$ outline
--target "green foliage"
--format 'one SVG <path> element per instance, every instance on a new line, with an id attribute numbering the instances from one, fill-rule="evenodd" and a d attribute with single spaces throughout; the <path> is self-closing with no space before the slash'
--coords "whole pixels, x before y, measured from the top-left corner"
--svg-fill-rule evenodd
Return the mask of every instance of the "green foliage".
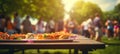
<path id="1" fill-rule="evenodd" d="M 108 37 L 104 36 L 102 38 L 102 43 L 103 41 L 106 45 L 106 48 L 104 49 L 98 49 L 93 51 L 92 54 L 120 54 L 120 50 L 119 52 L 120 48 L 120 44 L 119 46 L 120 42 L 120 39 L 119 41 L 118 37 L 114 38 L 110 38 L 110 40 Z M 108 45 L 107 46 L 107 44 L 108 44 Z"/>
<path id="2" fill-rule="evenodd" d="M 62 18 L 64 15 L 64 6 L 61 2 L 61 0 L 0 0 L 0 6 L 1 4 L 0 9 L 0 13 L 7 15 L 10 15 L 14 13 L 14 12 L 18 12 L 21 16 L 28 15 L 30 15 L 37 18 L 43 17 L 46 19 L 44 20 L 49 20 L 49 18 L 54 17 L 55 19 Z"/>
<path id="3" fill-rule="evenodd" d="M 110 11 L 104 12 L 103 16 L 104 14 L 104 20 L 108 19 L 107 18 L 120 20 L 120 3 L 117 5 L 116 5 L 114 9 Z"/>
<path id="4" fill-rule="evenodd" d="M 105 36 L 102 37 L 102 42 L 106 43 L 107 44 L 120 44 L 120 42 L 119 37 L 109 38 Z"/>
<path id="5" fill-rule="evenodd" d="M 7 15 L 8 15 L 14 11 L 16 11 L 20 9 L 21 9 L 21 8 L 24 3 L 24 1 L 22 0 L 0 0 L 0 13 Z"/>
<path id="6" fill-rule="evenodd" d="M 120 3 L 117 5 L 116 5 L 113 11 L 114 11 L 113 16 L 116 16 L 114 17 L 118 20 L 120 20 Z"/>
<path id="7" fill-rule="evenodd" d="M 100 8 L 95 4 L 88 2 L 84 2 L 81 0 L 80 0 L 76 3 L 75 4 L 70 13 L 70 14 L 72 18 L 76 18 L 78 21 L 80 23 L 89 18 L 89 16 L 94 16 L 96 14 L 94 13 L 99 13 L 100 15 L 101 16 L 102 16 L 102 12 Z"/>
<path id="8" fill-rule="evenodd" d="M 120 48 L 120 46 L 109 46 L 104 49 L 97 50 L 92 52 L 92 54 L 120 54 L 120 50 L 119 52 Z"/>
<path id="9" fill-rule="evenodd" d="M 116 13 L 118 13 L 115 15 L 120 17 L 120 2 L 119 4 L 115 6 L 114 11 Z"/>

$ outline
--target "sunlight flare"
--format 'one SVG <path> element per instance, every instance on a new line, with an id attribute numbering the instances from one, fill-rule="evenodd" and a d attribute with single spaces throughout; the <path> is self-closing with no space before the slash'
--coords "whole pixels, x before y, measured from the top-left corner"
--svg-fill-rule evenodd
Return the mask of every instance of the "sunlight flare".
<path id="1" fill-rule="evenodd" d="M 62 1 L 65 6 L 64 5 L 65 13 L 64 20 L 66 20 L 70 18 L 69 14 L 68 13 L 72 8 L 75 2 L 79 1 L 77 0 L 62 0 Z"/>

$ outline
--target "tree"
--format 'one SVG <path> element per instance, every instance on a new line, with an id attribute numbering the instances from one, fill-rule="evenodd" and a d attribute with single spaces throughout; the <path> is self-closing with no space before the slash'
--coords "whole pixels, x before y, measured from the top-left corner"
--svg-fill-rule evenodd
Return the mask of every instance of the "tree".
<path id="1" fill-rule="evenodd" d="M 18 12 L 21 16 L 28 15 L 38 18 L 43 17 L 46 19 L 44 20 L 49 20 L 49 18 L 54 17 L 55 19 L 62 18 L 64 15 L 64 6 L 61 1 L 62 0 L 0 0 L 0 13 L 7 15 L 10 15 L 14 13 L 14 12 Z"/>
<path id="2" fill-rule="evenodd" d="M 9 15 L 13 12 L 20 10 L 21 8 L 24 4 L 24 0 L 0 0 L 0 13 L 7 15 Z"/>
<path id="3" fill-rule="evenodd" d="M 71 17 L 76 19 L 76 21 L 77 19 L 79 23 L 80 23 L 89 18 L 89 16 L 92 16 L 90 15 L 94 16 L 96 12 L 97 14 L 98 12 L 101 16 L 102 14 L 102 12 L 100 8 L 98 8 L 100 7 L 95 4 L 88 2 L 78 1 L 74 6 L 71 11 L 70 13 Z"/>
<path id="4" fill-rule="evenodd" d="M 114 16 L 120 17 L 120 2 L 119 4 L 115 6 L 114 11 Z"/>
<path id="5" fill-rule="evenodd" d="M 64 15 L 64 8 L 62 7 L 64 7 L 62 3 L 61 4 L 61 0 L 32 0 L 32 4 L 31 5 L 36 8 L 33 9 L 33 13 L 35 13 L 32 15 L 37 15 L 37 17 L 41 17 L 41 16 L 45 18 L 47 19 L 45 20 L 49 20 L 49 18 L 54 17 L 56 19 L 60 18 L 61 16 L 61 19 Z"/>
<path id="6" fill-rule="evenodd" d="M 103 12 L 104 18 L 105 21 L 107 18 L 113 19 L 120 20 L 119 16 L 120 18 L 120 3 L 117 5 L 116 5 L 114 9 L 106 12 Z"/>

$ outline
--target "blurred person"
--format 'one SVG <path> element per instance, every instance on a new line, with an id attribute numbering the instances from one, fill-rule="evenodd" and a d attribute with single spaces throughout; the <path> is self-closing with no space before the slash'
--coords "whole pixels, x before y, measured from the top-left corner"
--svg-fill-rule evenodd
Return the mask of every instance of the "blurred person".
<path id="1" fill-rule="evenodd" d="M 23 32 L 23 33 L 27 34 L 25 33 L 31 33 L 32 31 L 32 26 L 30 20 L 29 21 L 30 16 L 26 16 L 26 19 L 22 22 L 23 30 L 22 28 Z"/>
<path id="2" fill-rule="evenodd" d="M 79 30 L 78 26 L 79 28 L 78 22 L 74 19 L 73 18 L 74 26 L 72 32 L 74 34 L 79 34 L 78 31 L 79 33 L 78 28 Z"/>
<path id="3" fill-rule="evenodd" d="M 6 16 L 6 32 L 11 35 L 11 34 L 15 33 L 14 28 L 14 26 L 12 22 L 11 23 L 11 18 L 8 16 Z"/>
<path id="4" fill-rule="evenodd" d="M 82 30 L 83 36 L 88 37 L 90 36 L 88 29 L 89 27 L 88 28 L 88 23 L 85 19 L 85 21 L 83 21 L 81 25 L 83 30 L 83 32 Z"/>
<path id="5" fill-rule="evenodd" d="M 113 37 L 113 32 L 114 34 L 113 29 L 114 27 L 111 19 L 107 19 L 107 21 L 105 23 L 106 29 L 106 33 L 109 39 L 112 37 Z"/>
<path id="6" fill-rule="evenodd" d="M 57 32 L 64 31 L 64 23 L 63 19 L 60 18 L 60 20 L 59 18 L 55 25 L 55 31 Z"/>
<path id="7" fill-rule="evenodd" d="M 119 32 L 119 25 L 117 20 L 114 20 L 113 24 L 114 22 L 114 37 L 117 37 Z"/>
<path id="8" fill-rule="evenodd" d="M 95 32 L 95 40 L 100 41 L 101 41 L 102 32 L 101 27 L 102 29 L 102 25 L 100 17 L 98 13 L 96 13 L 95 16 L 94 20 L 93 20 Z"/>
<path id="9" fill-rule="evenodd" d="M 51 18 L 48 24 L 49 24 L 50 33 L 51 32 L 55 32 L 55 22 L 53 18 Z"/>
<path id="10" fill-rule="evenodd" d="M 50 33 L 51 32 L 49 22 L 47 22 L 46 27 L 44 28 L 46 28 L 45 32 L 48 33 Z"/>
<path id="11" fill-rule="evenodd" d="M 6 21 L 3 15 L 0 15 L 0 32 L 4 32 L 5 28 L 5 21 Z"/>
<path id="12" fill-rule="evenodd" d="M 78 34 L 83 36 L 83 26 L 82 25 L 78 25 Z"/>
<path id="13" fill-rule="evenodd" d="M 37 24 L 36 29 L 37 33 L 44 33 L 45 31 L 45 25 L 43 19 L 44 18 L 40 18 Z"/>
<path id="14" fill-rule="evenodd" d="M 73 19 L 70 18 L 67 22 L 66 26 L 68 26 L 66 28 L 69 33 L 72 33 L 73 29 L 75 26 L 75 21 L 74 23 Z"/>
<path id="15" fill-rule="evenodd" d="M 93 20 L 93 16 L 90 16 L 88 20 L 87 19 L 88 26 L 88 30 L 90 37 L 88 38 L 94 39 L 94 35 L 95 37 L 94 33 L 94 29 Z"/>
<path id="16" fill-rule="evenodd" d="M 20 16 L 19 18 L 17 11 L 14 15 L 14 29 L 16 32 L 17 33 L 21 33 L 21 29 L 20 28 L 21 25 L 20 20 Z"/>

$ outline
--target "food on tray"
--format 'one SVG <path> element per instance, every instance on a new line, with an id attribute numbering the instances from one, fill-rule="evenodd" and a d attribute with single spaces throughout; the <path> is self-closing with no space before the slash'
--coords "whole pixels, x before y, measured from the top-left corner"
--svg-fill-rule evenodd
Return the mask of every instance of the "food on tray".
<path id="1" fill-rule="evenodd" d="M 4 40 L 9 39 L 9 35 L 6 33 L 4 33 L 0 32 L 0 39 L 6 39 Z"/>
<path id="2" fill-rule="evenodd" d="M 17 39 L 17 40 L 24 39 L 25 39 L 25 35 L 27 34 L 13 34 L 10 36 L 10 40 Z"/>
<path id="3" fill-rule="evenodd" d="M 6 33 L 4 33 L 0 32 L 0 39 L 8 39 L 12 40 L 17 39 L 17 40 L 26 39 L 34 39 L 38 40 L 51 39 L 69 39 L 70 36 L 73 36 L 73 34 L 65 32 L 59 32 L 51 33 L 37 34 L 30 33 L 24 34 L 15 34 L 9 35 Z"/>
<path id="4" fill-rule="evenodd" d="M 37 34 L 36 36 L 36 40 L 37 39 L 43 40 L 44 38 L 45 37 L 41 34 Z"/>
<path id="5" fill-rule="evenodd" d="M 34 35 L 31 33 L 29 33 L 25 35 L 25 39 L 35 39 Z"/>

